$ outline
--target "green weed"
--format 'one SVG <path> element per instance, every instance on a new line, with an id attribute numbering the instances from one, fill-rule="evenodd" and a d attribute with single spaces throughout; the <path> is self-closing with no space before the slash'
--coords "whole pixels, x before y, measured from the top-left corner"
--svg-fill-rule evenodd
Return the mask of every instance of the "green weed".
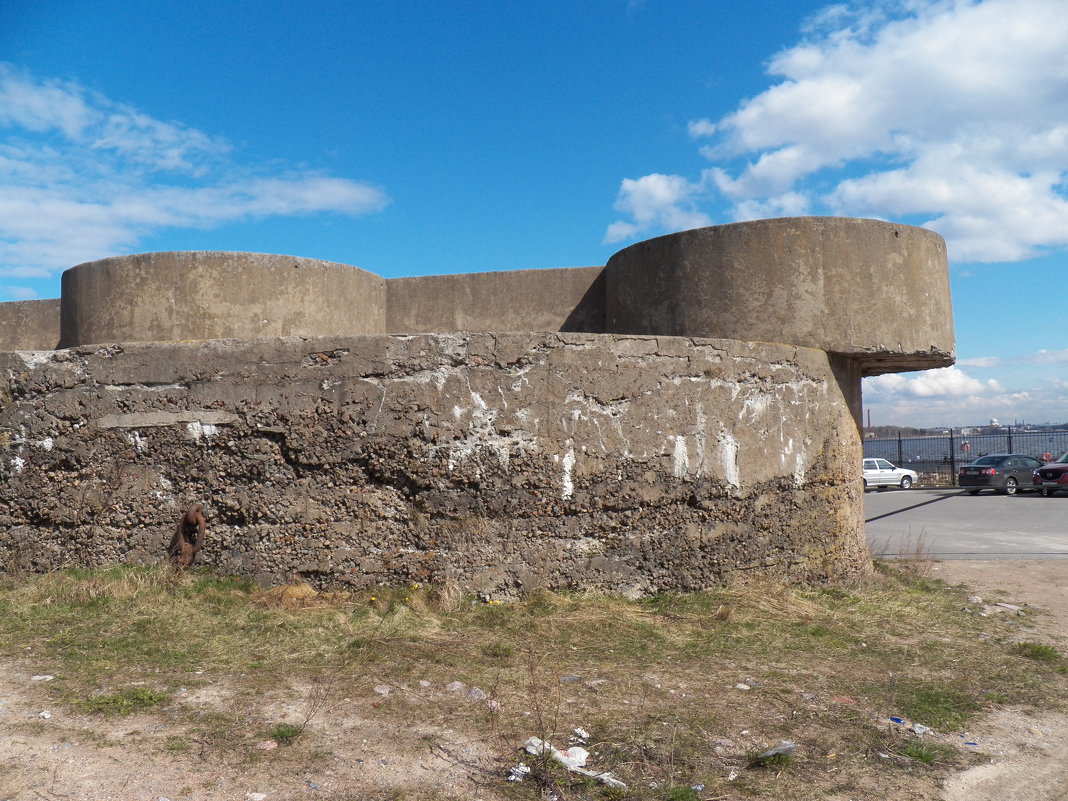
<path id="1" fill-rule="evenodd" d="M 933 765 L 943 763 L 951 763 L 957 760 L 957 753 L 951 746 L 938 742 L 916 738 L 908 741 L 902 749 L 902 753 L 911 758 L 928 765 Z"/>
<path id="2" fill-rule="evenodd" d="M 907 680 L 897 684 L 893 692 L 893 703 L 896 714 L 936 729 L 949 731 L 963 728 L 982 707 L 982 700 L 973 690 L 955 687 L 947 683 Z"/>
<path id="3" fill-rule="evenodd" d="M 1039 662 L 1056 663 L 1061 662 L 1063 657 L 1056 648 L 1046 644 L 1025 641 L 1013 643 L 1009 650 L 1014 654 L 1028 658 Z"/>
<path id="4" fill-rule="evenodd" d="M 168 702 L 171 696 L 166 693 L 152 690 L 145 688 L 137 687 L 124 689 L 116 692 L 96 695 L 80 700 L 77 704 L 83 711 L 108 715 L 117 715 L 124 716 L 138 712 L 142 712 L 162 705 Z"/>
<path id="5" fill-rule="evenodd" d="M 269 736 L 272 739 L 283 745 L 292 745 L 295 740 L 304 732 L 304 726 L 282 723 L 277 725 L 270 731 Z"/>

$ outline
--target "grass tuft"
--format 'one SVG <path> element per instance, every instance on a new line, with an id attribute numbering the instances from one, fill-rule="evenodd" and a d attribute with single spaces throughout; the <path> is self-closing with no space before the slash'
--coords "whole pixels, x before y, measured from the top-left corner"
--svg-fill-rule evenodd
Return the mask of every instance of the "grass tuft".
<path id="1" fill-rule="evenodd" d="M 947 764 L 953 763 L 959 758 L 955 749 L 944 743 L 916 738 L 908 741 L 902 749 L 903 754 L 926 765 Z"/>
<path id="2" fill-rule="evenodd" d="M 1050 645 L 1026 641 L 1013 643 L 1009 650 L 1014 654 L 1037 661 L 1051 663 L 1059 663 L 1064 659 L 1057 649 Z"/>
<path id="3" fill-rule="evenodd" d="M 282 745 L 292 745 L 295 741 L 304 731 L 304 726 L 290 724 L 284 723 L 280 723 L 271 730 L 268 736 Z"/>
<path id="4" fill-rule="evenodd" d="M 77 706 L 86 712 L 108 715 L 117 715 L 124 716 L 138 712 L 142 712 L 166 704 L 170 699 L 170 695 L 166 693 L 138 687 L 139 688 L 127 688 L 116 692 L 93 695 L 77 702 Z"/>

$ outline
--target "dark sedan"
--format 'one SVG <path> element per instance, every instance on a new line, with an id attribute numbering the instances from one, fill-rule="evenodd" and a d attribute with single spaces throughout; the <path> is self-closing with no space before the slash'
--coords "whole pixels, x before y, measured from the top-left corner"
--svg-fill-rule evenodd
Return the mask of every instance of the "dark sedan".
<path id="1" fill-rule="evenodd" d="M 1050 496 L 1059 490 L 1068 491 L 1068 451 L 1055 460 L 1039 467 L 1033 474 L 1033 482 L 1036 490 L 1041 490 L 1043 495 Z"/>
<path id="2" fill-rule="evenodd" d="M 959 469 L 958 484 L 972 495 L 976 495 L 983 489 L 991 489 L 999 493 L 1013 495 L 1021 488 L 1031 488 L 1035 481 L 1035 471 L 1042 467 L 1042 462 L 1032 457 L 1016 454 L 992 454 L 981 457 Z"/>

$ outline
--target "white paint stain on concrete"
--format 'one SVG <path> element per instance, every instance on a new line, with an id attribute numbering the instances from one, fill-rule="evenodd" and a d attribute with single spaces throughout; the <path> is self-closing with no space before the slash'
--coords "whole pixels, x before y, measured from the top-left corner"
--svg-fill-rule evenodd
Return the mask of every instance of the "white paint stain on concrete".
<path id="1" fill-rule="evenodd" d="M 470 391 L 472 406 L 469 410 L 458 406 L 454 407 L 453 413 L 458 422 L 468 416 L 468 430 L 466 436 L 462 439 L 451 442 L 446 446 L 448 454 L 448 469 L 453 471 L 460 462 L 473 457 L 477 454 L 488 451 L 493 453 L 502 467 L 507 467 L 514 451 L 534 451 L 536 439 L 535 435 L 524 429 L 505 434 L 498 431 L 497 421 L 499 410 L 489 408 L 482 396 L 478 392 Z M 517 414 L 523 411 L 518 409 Z"/>
<path id="2" fill-rule="evenodd" d="M 689 471 L 689 455 L 685 436 L 678 435 L 673 437 L 674 441 L 673 460 L 673 472 L 675 477 L 680 479 L 685 477 Z"/>
<path id="3" fill-rule="evenodd" d="M 708 426 L 708 418 L 703 408 L 703 404 L 698 403 L 695 411 L 696 423 L 694 434 L 694 439 L 696 462 L 696 474 L 699 478 L 704 475 L 705 469 L 708 438 L 707 430 Z"/>
<path id="4" fill-rule="evenodd" d="M 47 363 L 52 359 L 53 351 L 16 351 L 16 353 L 23 362 L 27 368 L 33 368 Z"/>
<path id="5" fill-rule="evenodd" d="M 136 452 L 140 454 L 144 453 L 144 441 L 138 430 L 134 430 L 127 435 L 127 439 L 134 448 Z"/>
<path id="6" fill-rule="evenodd" d="M 771 400 L 766 394 L 759 394 L 747 397 L 743 403 L 743 414 L 754 420 L 761 417 L 766 414 L 771 404 Z"/>
<path id="7" fill-rule="evenodd" d="M 199 442 L 203 439 L 209 440 L 215 436 L 218 432 L 218 426 L 198 421 L 187 422 L 187 432 L 194 441 Z"/>
<path id="8" fill-rule="evenodd" d="M 740 489 L 741 483 L 739 461 L 739 444 L 731 433 L 725 430 L 719 436 L 719 451 L 722 470 L 725 481 L 730 485 Z"/>
<path id="9" fill-rule="evenodd" d="M 569 499 L 574 494 L 573 471 L 575 464 L 575 453 L 573 447 L 569 447 L 568 451 L 559 460 L 562 466 L 562 491 L 561 495 L 562 499 Z"/>

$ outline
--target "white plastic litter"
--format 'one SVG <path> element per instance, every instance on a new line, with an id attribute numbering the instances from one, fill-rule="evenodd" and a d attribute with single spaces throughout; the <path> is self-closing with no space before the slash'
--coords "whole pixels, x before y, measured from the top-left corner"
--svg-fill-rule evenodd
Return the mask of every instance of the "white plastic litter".
<path id="1" fill-rule="evenodd" d="M 521 762 L 511 768 L 507 780 L 511 782 L 521 782 L 531 772 L 531 768 L 524 763 Z"/>
<path id="2" fill-rule="evenodd" d="M 536 737 L 530 737 L 523 746 L 527 752 L 533 755 L 549 753 L 551 757 L 565 766 L 568 770 L 597 780 L 609 787 L 624 790 L 628 789 L 626 784 L 616 779 L 608 772 L 600 772 L 587 769 L 584 766 L 589 756 L 589 751 L 579 746 L 575 746 L 563 751 L 558 750 L 550 744 Z"/>

